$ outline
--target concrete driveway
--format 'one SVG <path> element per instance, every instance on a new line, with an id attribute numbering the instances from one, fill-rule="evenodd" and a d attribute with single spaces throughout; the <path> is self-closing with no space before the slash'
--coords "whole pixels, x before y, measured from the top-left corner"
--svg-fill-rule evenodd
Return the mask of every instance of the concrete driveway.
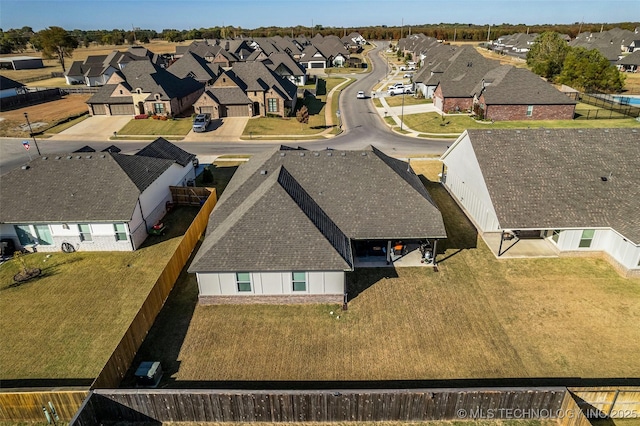
<path id="1" fill-rule="evenodd" d="M 113 131 L 118 131 L 133 118 L 130 116 L 92 116 L 48 139 L 51 140 L 80 140 L 93 141 L 91 140 L 102 141 L 109 140 L 113 135 Z"/>
<path id="2" fill-rule="evenodd" d="M 227 117 L 223 119 L 212 120 L 208 127 L 206 132 L 201 132 L 201 133 L 190 131 L 183 140 L 185 142 L 228 141 L 238 141 L 244 130 L 249 119 L 249 117 Z"/>

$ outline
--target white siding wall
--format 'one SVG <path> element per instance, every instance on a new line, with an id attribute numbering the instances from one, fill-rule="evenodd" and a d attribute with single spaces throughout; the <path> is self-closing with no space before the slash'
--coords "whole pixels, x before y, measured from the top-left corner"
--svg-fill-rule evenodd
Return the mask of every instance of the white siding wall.
<path id="1" fill-rule="evenodd" d="M 48 245 L 39 243 L 34 246 L 28 246 L 27 249 L 43 252 L 56 252 L 61 250 L 61 247 L 64 242 L 72 244 L 77 251 L 131 251 L 133 248 L 130 239 L 120 241 L 116 240 L 115 228 L 113 223 L 87 223 L 90 230 L 90 240 L 81 241 L 79 225 L 71 223 L 65 225 L 69 228 L 67 230 L 63 224 L 54 224 L 48 225 L 52 240 L 52 244 Z M 22 247 L 16 234 L 14 226 L 9 224 L 2 224 L 0 230 L 2 237 L 8 237 L 13 238 L 17 247 Z M 30 233 L 35 236 L 35 231 L 33 227 Z"/>
<path id="2" fill-rule="evenodd" d="M 573 229 L 569 230 L 561 230 L 557 244 L 558 248 L 562 251 L 591 252 L 603 251 L 608 254 L 620 264 L 629 269 L 639 269 L 638 263 L 640 260 L 640 246 L 637 246 L 626 239 L 612 229 L 596 229 L 594 235 L 592 242 L 590 247 L 579 247 L 583 229 Z"/>
<path id="3" fill-rule="evenodd" d="M 195 171 L 191 163 L 183 167 L 176 163 L 169 168 L 140 195 L 140 203 L 142 207 L 142 211 L 147 223 L 147 227 L 151 227 L 163 217 L 166 213 L 166 201 L 172 201 L 169 186 L 185 186 L 188 179 L 195 179 Z M 132 224 L 132 231 L 139 226 L 139 222 Z"/>
<path id="4" fill-rule="evenodd" d="M 200 296 L 231 295 L 245 296 L 258 295 L 284 295 L 329 294 L 341 295 L 344 293 L 345 279 L 344 271 L 320 271 L 307 273 L 307 291 L 293 291 L 292 272 L 251 272 L 252 292 L 237 292 L 235 273 L 196 273 Z"/>
<path id="5" fill-rule="evenodd" d="M 471 219 L 482 232 L 491 232 L 499 229 L 499 223 L 479 166 L 469 139 L 465 133 L 455 148 L 443 160 L 447 168 L 443 184 L 457 199 L 471 217 Z"/>

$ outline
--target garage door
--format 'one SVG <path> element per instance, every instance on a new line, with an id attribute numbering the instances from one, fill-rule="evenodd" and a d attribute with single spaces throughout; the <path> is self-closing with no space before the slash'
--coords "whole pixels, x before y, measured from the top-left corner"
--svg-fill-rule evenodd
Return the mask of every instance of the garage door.
<path id="1" fill-rule="evenodd" d="M 322 63 L 314 62 L 316 63 L 310 63 L 310 68 L 323 68 L 325 67 L 324 65 L 326 64 Z"/>
<path id="2" fill-rule="evenodd" d="M 116 105 L 111 105 L 111 114 L 114 115 L 134 115 L 134 108 L 132 104 L 114 104 Z"/>
<path id="3" fill-rule="evenodd" d="M 203 107 L 199 107 L 200 113 L 204 114 L 205 113 L 213 114 L 214 110 L 214 107 L 212 106 L 201 106 Z"/>
<path id="4" fill-rule="evenodd" d="M 249 109 L 247 105 L 230 105 L 228 106 L 227 107 L 227 117 L 240 117 L 249 116 Z"/>
<path id="5" fill-rule="evenodd" d="M 106 115 L 106 109 L 104 104 L 92 104 L 93 112 L 94 115 Z"/>

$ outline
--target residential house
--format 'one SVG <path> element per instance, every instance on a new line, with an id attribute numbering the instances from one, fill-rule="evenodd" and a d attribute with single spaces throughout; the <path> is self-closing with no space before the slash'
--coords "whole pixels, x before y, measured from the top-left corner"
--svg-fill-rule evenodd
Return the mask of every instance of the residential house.
<path id="1" fill-rule="evenodd" d="M 24 93 L 26 87 L 24 84 L 0 75 L 0 98 L 6 98 L 16 96 L 19 94 Z"/>
<path id="2" fill-rule="evenodd" d="M 278 75 L 287 79 L 297 86 L 304 86 L 306 83 L 306 71 L 304 67 L 293 59 L 288 53 L 282 52 L 274 52 L 262 61 L 266 66 Z"/>
<path id="3" fill-rule="evenodd" d="M 211 114 L 212 118 L 221 118 L 235 116 L 264 116 L 269 115 L 288 116 L 294 111 L 297 99 L 297 87 L 288 79 L 277 74 L 271 70 L 262 62 L 236 62 L 231 70 L 223 72 L 194 103 L 194 109 L 198 112 Z"/>
<path id="4" fill-rule="evenodd" d="M 482 81 L 487 72 L 499 66 L 499 62 L 485 58 L 471 46 L 463 46 L 455 52 L 453 56 L 447 61 L 448 65 L 446 69 L 438 78 L 433 97 L 435 107 L 443 112 L 466 111 L 471 111 L 473 107 L 474 95 L 474 90 L 478 83 Z"/>
<path id="5" fill-rule="evenodd" d="M 181 79 L 190 77 L 205 85 L 212 83 L 223 70 L 223 69 L 219 64 L 215 64 L 210 61 L 208 61 L 204 58 L 191 51 L 187 51 L 177 60 L 170 65 L 166 70 Z"/>
<path id="6" fill-rule="evenodd" d="M 332 150 L 312 151 L 283 147 L 255 155 L 237 170 L 210 216 L 206 236 L 188 271 L 197 275 L 200 303 L 311 302 L 347 302 L 347 287 L 345 272 L 352 271 L 359 262 L 380 259 L 391 264 L 404 254 L 401 248 L 429 240 L 435 252 L 437 240 L 447 237 L 442 216 L 419 179 L 407 163 L 390 157 L 371 146 L 361 151 L 342 151 Z"/>
<path id="7" fill-rule="evenodd" d="M 341 40 L 348 51 L 352 53 L 358 53 L 362 51 L 362 46 L 366 45 L 367 42 L 363 36 L 357 32 L 351 32 L 351 33 L 342 37 Z"/>
<path id="8" fill-rule="evenodd" d="M 640 276 L 640 165 L 640 132 L 636 129 L 600 129 L 585 129 L 466 130 L 441 157 L 446 168 L 442 178 L 443 184 L 473 222 L 486 242 L 493 236 L 515 235 L 521 238 L 532 238 L 555 249 L 560 255 L 579 255 L 603 253 L 627 275 Z"/>
<path id="9" fill-rule="evenodd" d="M 310 44 L 305 47 L 300 56 L 300 64 L 307 69 L 324 69 L 330 67 L 329 58 L 322 53 L 318 48 Z"/>
<path id="10" fill-rule="evenodd" d="M 413 75 L 412 80 L 414 87 L 416 93 L 421 93 L 424 98 L 431 99 L 443 73 L 449 67 L 451 58 L 461 48 L 457 46 L 446 45 L 438 43 L 427 50 L 421 52 L 421 66 Z"/>
<path id="11" fill-rule="evenodd" d="M 174 116 L 188 110 L 203 92 L 204 88 L 203 84 L 190 77 L 180 78 L 164 69 L 157 66 L 148 61 L 135 61 L 128 64 L 124 69 L 113 74 L 106 85 L 102 86 L 87 102 L 91 115 L 124 115 L 153 114 L 163 116 Z"/>
<path id="12" fill-rule="evenodd" d="M 589 32 L 581 33 L 573 40 L 568 44 L 572 47 L 583 47 L 589 50 L 596 49 L 613 64 L 622 57 L 624 52 L 628 52 L 628 47 L 633 41 L 638 39 L 638 35 L 636 32 L 615 28 L 610 30 L 593 33 Z"/>
<path id="13" fill-rule="evenodd" d="M 636 50 L 636 51 L 623 57 L 616 62 L 616 65 L 619 71 L 636 73 L 640 67 L 640 50 Z"/>
<path id="14" fill-rule="evenodd" d="M 547 82 L 529 70 L 508 65 L 502 65 L 487 72 L 474 89 L 474 111 L 479 118 L 498 121 L 515 120 L 570 120 L 574 118 L 576 102 Z"/>
<path id="15" fill-rule="evenodd" d="M 0 176 L 0 236 L 14 240 L 16 247 L 39 251 L 59 251 L 65 242 L 76 251 L 128 251 L 138 249 L 148 235 L 148 230 L 166 214 L 166 203 L 172 200 L 169 186 L 183 186 L 194 176 L 193 163 L 195 156 L 186 152 L 164 140 L 157 140 L 135 155 L 127 155 L 110 152 L 82 152 L 39 156 L 20 168 L 12 170 Z"/>
<path id="16" fill-rule="evenodd" d="M 165 63 L 161 56 L 155 54 L 142 46 L 132 46 L 126 52 L 114 51 L 107 55 L 95 55 L 89 56 L 83 61 L 74 61 L 71 66 L 65 73 L 65 80 L 68 85 L 79 84 L 84 84 L 91 87 L 101 86 L 107 83 L 109 79 L 116 71 L 123 70 L 130 62 L 137 61 L 147 61 L 160 67 L 164 67 Z"/>

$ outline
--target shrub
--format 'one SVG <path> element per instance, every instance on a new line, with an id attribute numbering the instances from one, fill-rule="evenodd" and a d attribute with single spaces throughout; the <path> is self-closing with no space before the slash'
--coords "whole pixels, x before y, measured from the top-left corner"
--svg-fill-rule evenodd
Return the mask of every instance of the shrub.
<path id="1" fill-rule="evenodd" d="M 210 167 L 207 167 L 203 170 L 202 175 L 202 182 L 205 183 L 212 183 L 213 181 L 213 174 L 209 168 Z"/>
<path id="2" fill-rule="evenodd" d="M 148 115 L 146 114 L 139 114 L 135 116 L 134 119 L 139 120 L 143 119 L 147 119 L 148 117 Z"/>

